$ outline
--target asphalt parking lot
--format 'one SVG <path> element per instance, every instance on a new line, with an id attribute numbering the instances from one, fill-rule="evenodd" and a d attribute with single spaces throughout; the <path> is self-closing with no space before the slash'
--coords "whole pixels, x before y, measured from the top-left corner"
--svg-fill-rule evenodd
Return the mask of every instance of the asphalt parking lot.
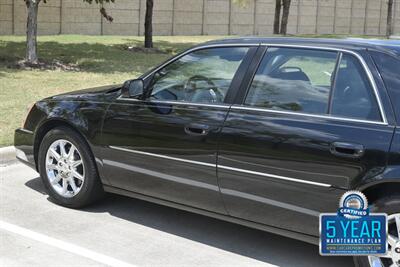
<path id="1" fill-rule="evenodd" d="M 0 266 L 153 266 L 310 266 L 352 266 L 352 258 L 336 257 L 319 257 L 318 247 L 297 241 L 237 225 L 198 215 L 129 198 L 111 195 L 100 203 L 84 210 L 73 210 L 57 206 L 51 202 L 45 192 L 36 172 L 18 162 L 0 166 Z"/>

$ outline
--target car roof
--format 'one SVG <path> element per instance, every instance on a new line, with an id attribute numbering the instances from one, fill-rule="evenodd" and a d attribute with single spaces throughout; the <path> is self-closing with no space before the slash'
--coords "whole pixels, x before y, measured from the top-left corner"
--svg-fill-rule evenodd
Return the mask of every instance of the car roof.
<path id="1" fill-rule="evenodd" d="M 240 37 L 236 38 L 232 38 L 210 41 L 201 45 L 236 44 L 242 44 L 246 45 L 257 44 L 270 44 L 277 45 L 275 44 L 314 46 L 328 48 L 335 48 L 351 50 L 357 50 L 374 49 L 383 52 L 387 52 L 393 54 L 398 57 L 400 57 L 400 40 L 367 39 L 361 38 L 346 38 L 342 39 L 326 38 L 310 38 L 288 37 Z"/>

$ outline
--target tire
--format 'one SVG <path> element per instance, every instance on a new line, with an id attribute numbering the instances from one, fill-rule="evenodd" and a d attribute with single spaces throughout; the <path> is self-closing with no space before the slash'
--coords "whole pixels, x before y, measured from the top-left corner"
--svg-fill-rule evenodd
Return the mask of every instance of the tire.
<path id="1" fill-rule="evenodd" d="M 54 202 L 62 206 L 70 208 L 81 208 L 93 203 L 103 197 L 104 193 L 102 185 L 99 178 L 95 161 L 89 146 L 80 134 L 73 130 L 67 127 L 58 127 L 49 131 L 44 137 L 40 145 L 38 156 L 39 170 L 40 176 L 48 194 Z M 76 167 L 71 163 L 77 164 L 81 161 L 80 165 Z M 61 148 L 61 144 L 64 148 L 64 154 Z M 69 146 L 69 156 L 66 154 Z M 66 183 L 66 190 L 63 188 Z M 75 185 L 73 190 L 72 183 Z M 76 179 L 80 176 L 81 179 Z"/>
<path id="2" fill-rule="evenodd" d="M 371 212 L 380 212 L 385 213 L 389 216 L 393 214 L 399 214 L 400 217 L 400 195 L 391 195 L 393 196 L 389 196 L 381 198 L 377 200 L 372 204 L 370 208 Z M 364 257 L 360 256 L 358 257 L 353 257 L 355 266 L 358 267 L 372 267 L 372 266 L 369 261 L 369 258 L 364 256 Z M 391 229 L 389 229 L 390 233 Z M 383 263 L 386 264 L 386 262 Z"/>

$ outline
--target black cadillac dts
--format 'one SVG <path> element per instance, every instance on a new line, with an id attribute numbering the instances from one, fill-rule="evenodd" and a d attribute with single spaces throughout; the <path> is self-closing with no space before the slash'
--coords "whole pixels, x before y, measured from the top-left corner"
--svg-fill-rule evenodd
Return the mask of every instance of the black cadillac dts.
<path id="1" fill-rule="evenodd" d="M 134 197 L 222 219 L 316 244 L 319 239 L 319 214 L 325 212 L 336 212 L 340 195 L 349 190 L 360 190 L 366 195 L 373 211 L 384 212 L 389 215 L 389 253 L 381 257 L 356 257 L 355 262 L 360 266 L 400 266 L 400 131 L 397 127 L 400 122 L 400 42 L 353 39 L 339 40 L 284 38 L 240 38 L 209 42 L 191 48 L 136 79 L 117 85 L 82 90 L 43 99 L 33 105 L 22 127 L 15 132 L 15 144 L 18 159 L 38 170 L 49 195 L 60 205 L 78 208 L 92 203 L 108 192 Z"/>

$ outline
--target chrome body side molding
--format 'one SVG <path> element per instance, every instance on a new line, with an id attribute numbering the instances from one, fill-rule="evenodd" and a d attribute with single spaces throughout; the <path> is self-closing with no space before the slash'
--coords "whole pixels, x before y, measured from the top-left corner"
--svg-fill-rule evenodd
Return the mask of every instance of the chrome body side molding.
<path id="1" fill-rule="evenodd" d="M 333 186 L 329 184 L 315 182 L 304 180 L 283 176 L 266 173 L 253 171 L 249 170 L 243 169 L 227 166 L 214 164 L 198 161 L 190 160 L 174 157 L 158 154 L 152 153 L 136 150 L 128 149 L 121 147 L 114 146 L 110 146 L 111 150 L 112 149 L 138 154 L 155 157 L 182 162 L 199 165 L 216 168 L 249 174 L 261 176 L 274 179 L 283 180 L 291 182 L 300 183 L 315 186 L 324 187 L 328 188 Z"/>

